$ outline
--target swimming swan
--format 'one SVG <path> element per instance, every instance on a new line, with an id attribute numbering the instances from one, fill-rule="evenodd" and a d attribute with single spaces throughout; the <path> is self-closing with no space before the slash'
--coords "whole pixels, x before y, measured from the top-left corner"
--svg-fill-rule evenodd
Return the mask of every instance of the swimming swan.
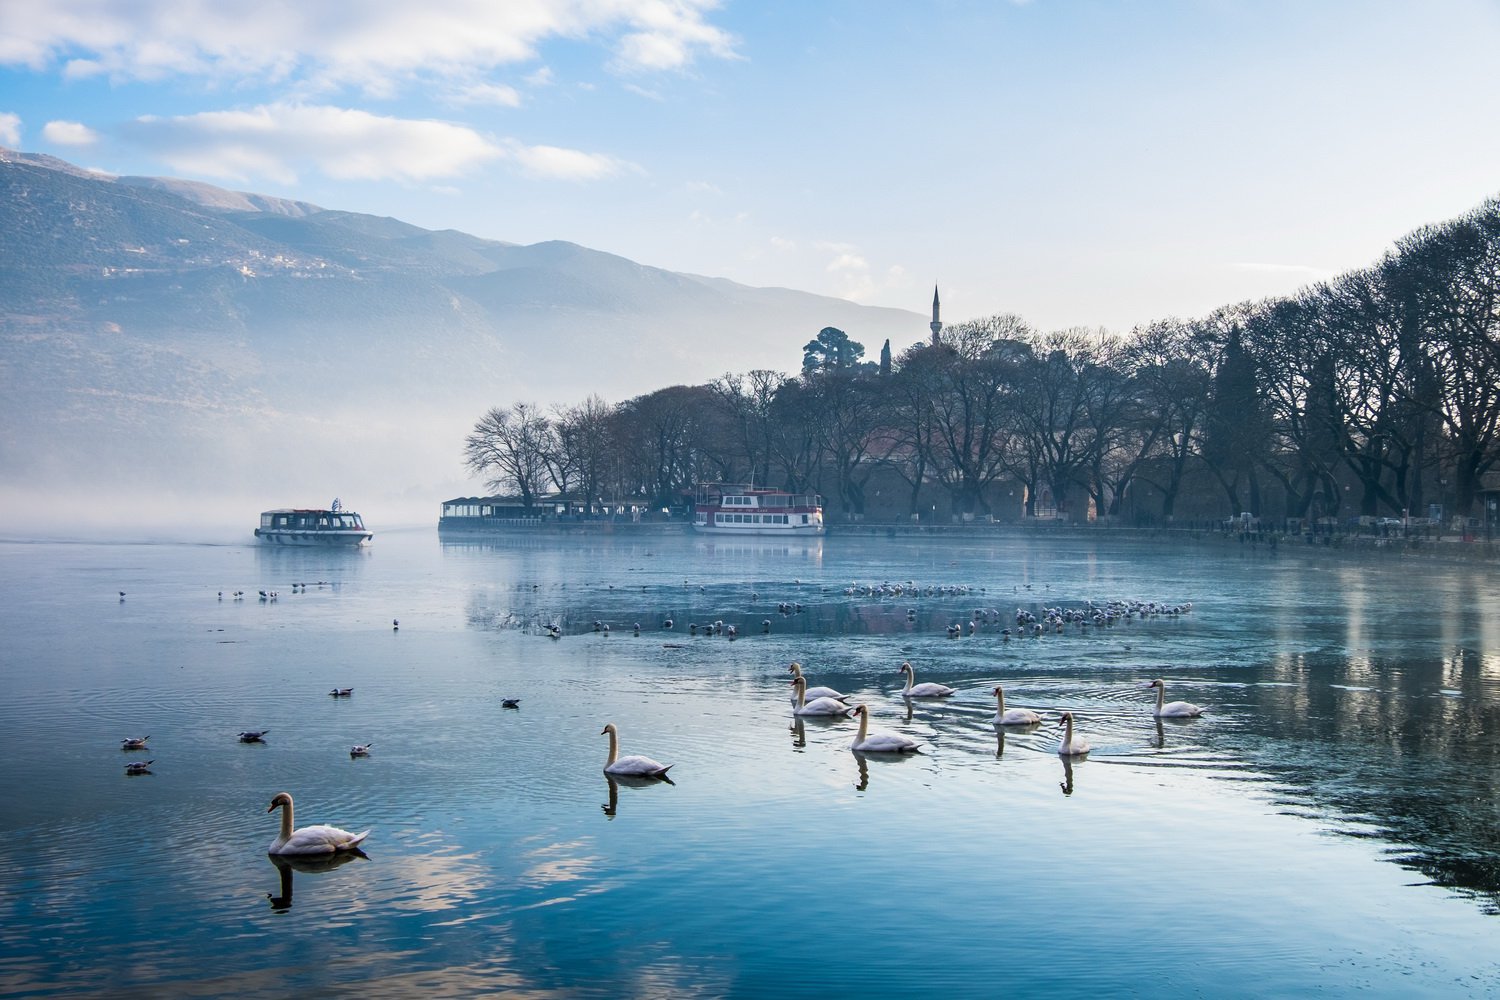
<path id="1" fill-rule="evenodd" d="M 612 722 L 606 725 L 600 733 L 609 735 L 609 751 L 604 770 L 606 774 L 630 776 L 660 777 L 665 778 L 672 765 L 664 765 L 654 759 L 641 755 L 631 755 L 618 758 L 618 730 Z"/>
<path id="2" fill-rule="evenodd" d="M 809 701 L 824 697 L 832 698 L 842 701 L 849 697 L 831 688 L 822 686 L 807 687 L 805 694 Z M 793 661 L 788 668 L 790 673 L 795 677 L 802 677 L 800 662 Z"/>
<path id="3" fill-rule="evenodd" d="M 1204 709 L 1196 705 L 1183 701 L 1164 703 L 1164 682 L 1160 679 L 1155 679 L 1148 686 L 1157 688 L 1156 704 L 1152 715 L 1158 718 L 1191 718 L 1203 715 Z"/>
<path id="4" fill-rule="evenodd" d="M 1057 751 L 1059 755 L 1064 757 L 1081 756 L 1088 753 L 1091 749 L 1087 741 L 1080 736 L 1075 736 L 1073 725 L 1073 716 L 1071 712 L 1065 710 L 1061 715 L 1061 725 L 1065 726 L 1065 735 Z"/>
<path id="5" fill-rule="evenodd" d="M 1042 722 L 1041 716 L 1032 710 L 1017 708 L 1006 710 L 1003 691 L 999 685 L 992 690 L 997 699 L 997 710 L 993 720 L 995 724 L 1010 726 L 1032 725 Z"/>
<path id="6" fill-rule="evenodd" d="M 853 711 L 860 719 L 860 728 L 850 749 L 862 753 L 907 753 L 916 752 L 920 746 L 918 742 L 900 734 L 885 732 L 868 733 L 868 709 L 866 705 L 861 704 L 854 707 Z"/>
<path id="7" fill-rule="evenodd" d="M 920 684 L 914 684 L 914 671 L 908 660 L 901 665 L 900 672 L 906 674 L 906 685 L 902 692 L 903 697 L 909 698 L 916 697 L 943 697 L 950 696 L 956 693 L 956 689 L 939 684 L 928 682 Z"/>
<path id="8" fill-rule="evenodd" d="M 354 850 L 369 834 L 369 829 L 356 834 L 333 826 L 315 825 L 293 830 L 293 800 L 289 793 L 279 792 L 273 798 L 266 812 L 282 808 L 280 833 L 268 846 L 267 853 L 271 855 L 318 855 Z"/>
<path id="9" fill-rule="evenodd" d="M 799 675 L 791 681 L 794 691 L 792 699 L 794 714 L 801 716 L 830 716 L 839 715 L 848 716 L 854 711 L 851 707 L 832 697 L 819 697 L 810 701 L 806 700 L 806 679 Z"/>

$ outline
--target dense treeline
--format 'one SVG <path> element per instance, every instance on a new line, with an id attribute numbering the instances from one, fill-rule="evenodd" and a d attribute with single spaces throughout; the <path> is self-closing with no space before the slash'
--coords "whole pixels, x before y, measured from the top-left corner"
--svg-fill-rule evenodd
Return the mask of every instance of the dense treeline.
<path id="1" fill-rule="evenodd" d="M 828 327 L 806 346 L 799 375 L 763 370 L 724 375 L 705 385 L 667 387 L 615 405 L 595 397 L 545 413 L 528 402 L 492 409 L 477 423 L 464 448 L 469 469 L 528 504 L 545 494 L 669 505 L 702 481 L 753 482 L 821 492 L 832 516 L 862 514 L 872 475 L 897 476 L 909 491 L 908 512 L 917 513 L 925 490 L 945 494 L 954 515 L 990 513 L 988 488 L 1002 480 L 1022 485 L 1030 515 L 1041 496 L 1063 513 L 1117 515 L 1133 484 L 1149 482 L 1163 518 L 1171 518 L 1188 481 L 1212 481 L 1226 511 L 1308 518 L 1425 512 L 1429 502 L 1448 501 L 1450 513 L 1473 514 L 1482 478 L 1500 454 L 1500 199 L 1462 217 L 1406 236 L 1375 265 L 1305 289 L 1291 297 L 1227 306 L 1200 320 L 1163 320 L 1121 336 L 1089 329 L 1041 333 L 1011 314 L 950 326 L 936 345 L 919 342 L 893 358 L 888 341 L 875 363 L 844 332 Z"/>

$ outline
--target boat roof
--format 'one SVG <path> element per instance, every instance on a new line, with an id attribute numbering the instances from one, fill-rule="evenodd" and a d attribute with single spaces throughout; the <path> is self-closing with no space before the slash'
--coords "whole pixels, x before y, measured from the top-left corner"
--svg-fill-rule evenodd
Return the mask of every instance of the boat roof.
<path id="1" fill-rule="evenodd" d="M 334 514 L 355 515 L 354 511 L 344 508 L 335 511 L 327 508 L 276 508 L 262 511 L 262 514 Z"/>

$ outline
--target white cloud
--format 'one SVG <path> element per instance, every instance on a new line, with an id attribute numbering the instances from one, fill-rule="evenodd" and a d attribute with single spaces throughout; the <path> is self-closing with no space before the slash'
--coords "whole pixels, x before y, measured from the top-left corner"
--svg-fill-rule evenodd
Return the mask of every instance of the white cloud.
<path id="1" fill-rule="evenodd" d="M 99 137 L 95 131 L 80 123 L 62 120 L 56 120 L 45 123 L 41 136 L 48 142 L 57 145 L 79 148 L 90 146 L 96 143 Z"/>
<path id="2" fill-rule="evenodd" d="M 468 127 L 440 121 L 396 119 L 338 107 L 278 104 L 241 111 L 218 111 L 171 118 L 143 117 L 124 127 L 124 134 L 179 171 L 241 181 L 262 176 L 281 183 L 294 183 L 300 170 L 311 168 L 338 179 L 420 181 L 452 177 L 506 155 L 506 151 Z"/>
<path id="3" fill-rule="evenodd" d="M 18 114 L 6 112 L 0 112 L 0 145 L 14 148 L 20 146 L 20 130 L 21 120 Z"/>
<path id="4" fill-rule="evenodd" d="M 663 98 L 660 92 L 646 88 L 630 83 L 625 83 L 624 89 L 639 96 L 652 101 L 661 102 Z"/>
<path id="5" fill-rule="evenodd" d="M 538 69 L 524 78 L 525 82 L 530 86 L 535 87 L 543 87 L 552 85 L 555 81 L 553 72 L 549 66 L 543 66 Z"/>
<path id="6" fill-rule="evenodd" d="M 472 84 L 454 89 L 448 97 L 452 103 L 464 105 L 492 105 L 510 107 L 520 107 L 521 99 L 519 92 L 513 87 L 495 84 Z"/>
<path id="7" fill-rule="evenodd" d="M 769 242 L 772 249 L 778 252 L 783 253 L 793 252 L 797 249 L 797 245 L 795 241 L 777 236 L 771 236 Z"/>
<path id="8" fill-rule="evenodd" d="M 535 177 L 564 180 L 595 180 L 614 175 L 629 166 L 615 157 L 546 145 L 526 146 L 513 142 L 508 148 L 510 154 L 521 166 L 524 172 Z"/>
<path id="9" fill-rule="evenodd" d="M 105 75 L 117 79 L 160 79 L 175 76 L 199 76 L 235 81 L 304 82 L 327 87 L 356 86 L 372 93 L 388 93 L 406 81 L 475 78 L 495 68 L 535 60 L 543 43 L 553 40 L 598 40 L 613 49 L 611 68 L 624 72 L 683 69 L 703 55 L 735 59 L 734 38 L 705 20 L 716 0 L 558 0 L 496 3 L 492 0 L 351 0 L 339 4 L 286 0 L 262 0 L 258 4 L 181 2 L 177 0 L 10 0 L 0 5 L 0 64 L 41 70 L 61 61 L 70 77 Z"/>

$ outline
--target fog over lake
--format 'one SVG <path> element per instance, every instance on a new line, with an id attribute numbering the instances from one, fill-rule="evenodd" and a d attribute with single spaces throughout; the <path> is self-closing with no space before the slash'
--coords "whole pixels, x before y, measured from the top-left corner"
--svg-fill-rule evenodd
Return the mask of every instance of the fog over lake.
<path id="1" fill-rule="evenodd" d="M 1493 995 L 1500 981 L 1493 943 L 1500 904 L 1500 635 L 1492 570 L 1416 557 L 1246 546 L 1218 537 L 1009 530 L 895 536 L 836 533 L 812 542 L 717 540 L 684 533 L 500 534 L 446 542 L 432 529 L 384 530 L 361 552 L 259 548 L 250 537 L 255 512 L 215 543 L 0 540 L 0 610 L 6 635 L 0 720 L 6 804 L 0 823 L 0 995 L 428 995 L 989 996 L 1020 993 Z M 891 759 L 850 752 L 857 721 L 793 719 L 788 665 L 870 707 L 871 726 L 920 739 L 923 752 Z M 297 821 L 371 830 L 363 858 L 277 864 L 265 855 L 279 818 L 266 809 L 279 790 L 294 795 Z M 671 763 L 672 784 L 606 781 L 604 723 L 618 725 L 622 750 Z M 1153 680 L 1207 711 L 1197 720 L 1154 720 Z M 941 699 L 903 699 L 901 662 L 958 693 Z M 995 727 L 996 685 L 1010 705 L 1042 712 L 1041 727 Z M 1062 710 L 1094 748 L 1077 762 L 1056 755 Z M 1043 619 L 1050 608 L 1088 619 L 1056 629 L 1016 628 L 1018 609 Z M 1112 602 L 1140 602 L 1102 625 L 1093 616 Z M 236 733 L 265 729 L 263 743 L 239 743 Z"/>

